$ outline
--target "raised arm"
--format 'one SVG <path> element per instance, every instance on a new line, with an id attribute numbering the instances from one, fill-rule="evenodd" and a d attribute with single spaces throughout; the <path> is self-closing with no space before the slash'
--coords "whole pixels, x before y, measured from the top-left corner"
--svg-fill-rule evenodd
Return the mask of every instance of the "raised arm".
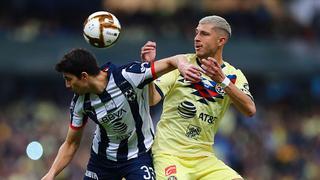
<path id="1" fill-rule="evenodd" d="M 47 173 L 41 180 L 52 180 L 68 165 L 71 161 L 74 155 L 79 147 L 82 135 L 83 129 L 75 130 L 70 127 L 69 127 L 68 131 L 67 136 L 64 142 L 60 147 L 57 155 L 51 167 Z"/>
<path id="2" fill-rule="evenodd" d="M 156 43 L 151 41 L 148 41 L 141 49 L 141 60 L 144 62 L 154 62 L 156 57 Z M 161 98 L 160 94 L 158 92 L 155 87 L 155 84 L 152 82 L 148 84 L 149 90 L 149 105 L 152 106 L 153 106 L 160 102 Z"/>
<path id="3" fill-rule="evenodd" d="M 207 75 L 213 80 L 218 83 L 221 83 L 221 85 L 224 89 L 224 90 L 228 95 L 235 106 L 241 113 L 247 116 L 252 116 L 256 113 L 256 109 L 255 104 L 251 98 L 239 89 L 232 83 L 230 83 L 230 80 L 226 77 L 222 71 L 221 67 L 215 59 L 209 57 L 208 59 L 203 59 L 201 60 L 203 72 Z"/>
<path id="4" fill-rule="evenodd" d="M 154 62 L 154 72 L 157 78 L 158 77 L 159 77 L 166 73 L 167 73 L 177 68 L 178 68 L 180 72 L 184 77 L 187 80 L 193 82 L 197 82 L 201 80 L 200 77 L 201 76 L 199 68 L 189 63 L 184 55 L 179 55 L 173 56 L 155 61 L 156 51 L 156 43 L 154 42 L 148 41 L 141 49 L 141 57 L 142 61 L 150 62 Z M 161 100 L 161 96 L 160 95 L 157 91 L 155 87 L 154 83 L 150 83 L 149 86 L 149 103 L 151 106 L 156 104 Z"/>

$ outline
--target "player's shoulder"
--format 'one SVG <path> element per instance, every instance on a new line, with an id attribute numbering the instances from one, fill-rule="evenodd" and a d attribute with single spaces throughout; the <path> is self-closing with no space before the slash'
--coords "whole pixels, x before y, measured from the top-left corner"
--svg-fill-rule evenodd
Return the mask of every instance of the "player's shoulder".
<path id="1" fill-rule="evenodd" d="M 118 68 L 122 71 L 124 70 L 125 72 L 132 73 L 143 73 L 149 68 L 151 68 L 151 64 L 153 64 L 149 62 L 133 61 L 131 62 L 126 64 L 121 66 L 121 67 Z"/>
<path id="2" fill-rule="evenodd" d="M 110 70 L 113 72 L 122 71 L 124 69 L 128 69 L 132 68 L 136 66 L 141 66 L 139 65 L 144 64 L 140 61 L 135 60 L 131 61 L 127 63 L 119 65 L 114 64 L 110 62 L 108 62 L 101 66 L 100 69 L 103 70 L 105 69 Z"/>
<path id="3" fill-rule="evenodd" d="M 195 62 L 197 57 L 195 53 L 188 53 L 183 55 L 187 58 L 188 62 Z"/>
<path id="4" fill-rule="evenodd" d="M 81 95 L 74 93 L 73 97 L 70 104 L 70 108 L 73 109 L 77 109 L 81 108 L 80 109 L 82 108 L 84 103 L 85 103 L 85 98 L 86 100 L 85 96 L 87 95 Z"/>
<path id="5" fill-rule="evenodd" d="M 240 71 L 242 70 L 238 68 L 225 61 L 224 62 L 222 66 L 224 72 L 225 71 L 226 74 L 239 74 L 243 75 L 242 71 Z"/>
<path id="6" fill-rule="evenodd" d="M 121 65 L 117 65 L 112 63 L 108 63 L 100 68 L 103 69 L 103 68 L 107 69 L 108 73 L 112 74 L 114 78 L 118 79 L 120 77 L 125 77 L 127 73 L 141 73 L 141 64 L 143 64 L 139 61 L 132 61 Z"/>

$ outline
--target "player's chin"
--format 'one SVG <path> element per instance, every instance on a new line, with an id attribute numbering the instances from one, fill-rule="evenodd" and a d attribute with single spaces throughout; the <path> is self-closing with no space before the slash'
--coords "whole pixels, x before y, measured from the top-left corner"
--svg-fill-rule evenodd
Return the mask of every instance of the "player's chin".
<path id="1" fill-rule="evenodd" d="M 199 50 L 195 50 L 195 52 L 196 56 L 200 58 L 204 57 L 204 53 L 203 53 Z"/>

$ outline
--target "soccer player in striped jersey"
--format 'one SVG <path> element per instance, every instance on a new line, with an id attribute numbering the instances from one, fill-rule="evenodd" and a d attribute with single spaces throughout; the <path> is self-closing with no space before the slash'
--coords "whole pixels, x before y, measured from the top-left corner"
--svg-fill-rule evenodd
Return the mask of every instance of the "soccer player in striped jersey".
<path id="1" fill-rule="evenodd" d="M 241 70 L 237 69 L 225 61 L 222 56 L 224 46 L 231 36 L 231 28 L 227 21 L 223 18 L 218 16 L 207 16 L 200 20 L 195 32 L 194 42 L 195 54 L 185 54 L 189 62 L 202 69 L 201 81 L 194 83 L 190 82 L 187 74 L 183 74 L 176 70 L 170 72 L 154 81 L 155 85 L 151 84 L 150 93 L 150 104 L 156 104 L 163 97 L 163 110 L 160 120 L 157 125 L 155 140 L 152 148 L 155 170 L 158 180 L 178 179 L 179 180 L 227 180 L 243 179 L 239 174 L 216 157 L 213 150 L 214 138 L 222 118 L 231 103 L 243 114 L 247 116 L 253 116 L 256 111 L 255 105 L 246 79 Z M 147 42 L 141 51 L 141 56 L 148 61 L 153 61 L 155 57 L 156 45 L 154 42 Z"/>
<path id="2" fill-rule="evenodd" d="M 92 145 L 90 158 L 85 174 L 84 179 L 93 179 L 100 180 L 105 179 L 120 180 L 123 178 L 130 180 L 155 179 L 150 149 L 154 138 L 154 131 L 152 122 L 149 112 L 149 103 L 148 88 L 147 84 L 156 78 L 178 67 L 182 71 L 188 71 L 199 72 L 198 68 L 192 65 L 188 64 L 185 57 L 179 55 L 167 58 L 154 62 L 134 62 L 123 66 L 117 67 L 112 63 L 108 63 L 99 68 L 95 58 L 91 53 L 83 49 L 75 49 L 64 55 L 60 62 L 56 64 L 55 69 L 63 75 L 66 87 L 72 90 L 75 94 L 71 102 L 71 117 L 70 124 L 65 142 L 61 146 L 51 168 L 41 180 L 52 180 L 70 163 L 79 146 L 81 139 L 83 130 L 89 118 L 96 123 L 96 128 Z M 194 78 L 200 78 L 200 72 L 198 77 Z"/>

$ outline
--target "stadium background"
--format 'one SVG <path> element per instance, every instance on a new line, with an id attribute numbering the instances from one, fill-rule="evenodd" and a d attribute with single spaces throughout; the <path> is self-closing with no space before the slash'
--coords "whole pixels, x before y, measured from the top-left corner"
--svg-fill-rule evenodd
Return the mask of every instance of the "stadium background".
<path id="1" fill-rule="evenodd" d="M 296 179 L 309 180 L 320 179 L 320 45 L 320 1 L 316 0 L 180 0 L 173 1 L 169 0 L 86 0 L 82 1 L 70 0 L 2 0 L 0 8 L 0 71 L 1 78 L 0 99 L 0 179 L 17 180 L 27 180 L 39 179 L 48 169 L 66 135 L 68 124 L 68 109 L 72 94 L 65 89 L 62 77 L 54 71 L 53 66 L 64 53 L 75 47 L 84 47 L 94 52 L 101 63 L 108 61 L 120 64 L 139 59 L 139 50 L 146 40 L 156 40 L 158 49 L 157 57 L 160 58 L 179 53 L 193 52 L 193 40 L 194 30 L 199 19 L 206 15 L 216 14 L 224 17 L 230 22 L 233 32 L 232 38 L 225 48 L 224 58 L 236 66 L 242 69 L 248 78 L 257 107 L 257 115 L 252 118 L 245 118 L 232 109 L 227 114 L 220 128 L 215 147 L 218 154 L 228 164 L 249 180 L 292 180 Z M 122 32 L 119 41 L 111 49 L 95 49 L 86 44 L 81 33 L 83 21 L 88 15 L 98 10 L 106 10 L 115 14 L 121 22 Z M 81 146 L 72 162 L 57 179 L 77 180 L 82 178 L 88 157 L 94 124 L 89 122 Z M 39 141 L 43 146 L 45 154 L 38 160 L 31 160 L 26 155 L 26 146 L 32 141 Z M 156 124 L 160 111 L 160 105 L 152 110 Z"/>

